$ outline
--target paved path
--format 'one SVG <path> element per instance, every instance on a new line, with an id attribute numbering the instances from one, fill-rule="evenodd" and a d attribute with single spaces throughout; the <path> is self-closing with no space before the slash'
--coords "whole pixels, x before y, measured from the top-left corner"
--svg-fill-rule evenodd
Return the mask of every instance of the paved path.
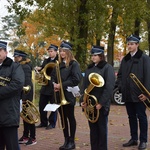
<path id="1" fill-rule="evenodd" d="M 130 139 L 129 129 L 128 120 L 126 113 L 125 106 L 112 105 L 109 117 L 108 128 L 108 150 L 137 150 L 137 146 L 129 148 L 125 148 L 121 145 L 126 142 Z M 29 146 L 21 145 L 21 150 L 59 150 L 59 146 L 61 146 L 62 145 L 64 141 L 63 137 L 62 130 L 58 128 L 58 124 L 57 127 L 54 129 L 49 130 L 45 130 L 45 128 L 40 128 L 36 129 L 37 144 L 32 146 Z M 77 106 L 76 105 L 75 112 L 77 124 L 76 137 L 76 150 L 90 150 L 89 133 L 89 128 L 87 122 L 87 120 L 81 110 L 81 107 Z M 148 135 L 150 135 L 150 117 L 150 111 L 147 111 L 149 122 L 149 133 Z M 22 125 L 21 123 L 19 130 L 19 138 L 22 134 Z M 147 150 L 150 150 L 150 144 L 148 145 Z M 148 137 L 148 139 L 149 143 L 150 143 L 150 138 L 150 136 Z"/>

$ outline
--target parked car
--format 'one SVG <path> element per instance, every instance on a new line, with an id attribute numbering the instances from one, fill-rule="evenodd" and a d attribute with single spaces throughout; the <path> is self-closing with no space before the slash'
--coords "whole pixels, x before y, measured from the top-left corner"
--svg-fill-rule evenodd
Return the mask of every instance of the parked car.
<path id="1" fill-rule="evenodd" d="M 116 87 L 113 92 L 113 95 L 112 102 L 118 105 L 124 105 L 126 103 L 122 101 L 122 94 L 119 90 L 118 87 Z"/>

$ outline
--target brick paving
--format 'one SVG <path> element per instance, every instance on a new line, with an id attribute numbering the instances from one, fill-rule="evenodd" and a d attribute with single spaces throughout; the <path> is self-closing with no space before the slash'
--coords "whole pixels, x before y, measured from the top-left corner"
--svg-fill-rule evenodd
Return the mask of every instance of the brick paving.
<path id="1" fill-rule="evenodd" d="M 110 116 L 109 114 L 108 131 L 108 150 L 138 150 L 137 146 L 125 148 L 121 145 L 126 142 L 130 139 L 128 120 L 126 113 L 125 106 L 113 105 L 111 105 Z M 36 132 L 37 144 L 32 146 L 27 146 L 20 144 L 21 150 L 59 150 L 59 146 L 61 146 L 64 142 L 62 130 L 58 128 L 58 123 L 55 129 L 45 130 L 45 128 L 40 128 L 36 129 Z M 76 143 L 76 150 L 90 150 L 89 131 L 87 120 L 81 110 L 81 107 L 77 106 L 76 105 L 75 112 L 77 124 L 76 137 L 75 141 Z M 149 134 L 147 135 L 150 135 L 150 115 L 150 111 L 147 110 L 148 119 L 149 127 Z M 19 137 L 23 135 L 22 134 L 23 126 L 21 122 L 19 129 Z M 150 145 L 149 143 L 147 150 L 150 150 Z M 150 136 L 148 138 L 148 142 L 150 143 Z"/>

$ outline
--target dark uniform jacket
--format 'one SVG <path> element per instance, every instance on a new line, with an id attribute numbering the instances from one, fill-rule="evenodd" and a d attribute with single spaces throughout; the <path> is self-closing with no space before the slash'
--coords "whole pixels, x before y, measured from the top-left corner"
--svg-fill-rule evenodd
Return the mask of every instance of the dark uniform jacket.
<path id="1" fill-rule="evenodd" d="M 42 86 L 40 92 L 41 94 L 46 95 L 53 95 L 54 94 L 53 85 L 51 80 L 49 80 L 47 85 Z M 45 65 L 51 62 L 56 62 L 54 61 L 58 60 L 58 56 L 57 55 L 53 61 L 49 56 L 49 58 L 44 60 L 42 66 L 41 65 L 42 69 L 46 66 Z M 52 73 L 53 68 L 51 71 Z M 50 72 L 50 74 L 51 74 L 51 73 Z"/>
<path id="2" fill-rule="evenodd" d="M 33 91 L 32 76 L 32 67 L 31 60 L 27 58 L 26 58 L 24 59 L 20 62 L 20 63 L 25 74 L 25 82 L 24 86 L 28 86 L 28 85 L 32 88 L 28 91 L 30 92 L 24 93 L 26 92 L 22 92 L 22 97 L 20 98 L 24 101 L 28 100 L 32 101 L 33 99 Z"/>
<path id="3" fill-rule="evenodd" d="M 140 50 L 139 49 L 133 57 L 132 58 L 129 52 L 123 59 L 121 63 L 117 77 L 117 82 L 116 82 L 118 86 L 122 93 L 122 95 L 123 101 L 128 102 L 139 102 L 138 96 L 142 93 L 141 92 L 134 82 L 132 80 L 129 75 L 130 73 L 134 73 L 141 82 L 147 89 L 149 92 L 150 90 L 150 58 Z"/>
<path id="4" fill-rule="evenodd" d="M 13 60 L 7 57 L 4 61 L 2 65 L 0 67 L 0 77 L 2 77 L 10 79 L 10 81 L 9 82 L 5 82 L 6 84 L 6 86 L 1 86 L 0 84 L 0 127 L 19 126 L 20 112 L 20 96 L 24 83 L 25 78 L 24 77 L 24 73 L 20 64 L 13 62 Z M 0 83 L 2 81 L 1 79 Z"/>
<path id="5" fill-rule="evenodd" d="M 105 61 L 101 61 L 96 67 L 94 63 L 90 64 L 85 72 L 85 75 L 83 83 L 82 93 L 84 93 L 84 91 L 90 84 L 89 78 L 88 78 L 90 73 L 96 73 L 100 74 L 103 78 L 105 83 L 104 82 L 104 86 L 100 87 L 94 87 L 92 91 L 88 94 L 93 95 L 97 98 L 98 103 L 102 105 L 103 106 L 105 110 L 109 111 L 109 109 L 111 101 L 113 91 L 115 83 L 115 75 L 113 67 Z"/>
<path id="6" fill-rule="evenodd" d="M 68 102 L 70 102 L 71 105 L 75 105 L 76 101 L 76 99 L 73 95 L 72 92 L 67 91 L 68 86 L 69 87 L 72 87 L 77 86 L 80 82 L 82 78 L 82 76 L 80 68 L 78 62 L 74 60 L 72 60 L 69 64 L 69 65 L 67 68 L 64 62 L 59 63 L 60 71 L 62 86 L 65 98 Z M 52 77 L 53 79 L 52 80 L 57 83 L 57 78 L 55 70 L 56 71 L 55 69 L 52 74 L 53 74 Z M 61 98 L 60 96 L 59 99 Z M 59 104 L 59 101 L 58 102 Z"/>

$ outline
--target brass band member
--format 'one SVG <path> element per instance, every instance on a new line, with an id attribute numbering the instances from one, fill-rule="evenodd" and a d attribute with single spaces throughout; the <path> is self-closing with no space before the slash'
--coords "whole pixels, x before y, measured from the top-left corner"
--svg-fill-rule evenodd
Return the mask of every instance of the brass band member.
<path id="1" fill-rule="evenodd" d="M 52 81 L 50 80 L 47 85 L 43 85 L 41 88 L 40 93 L 39 105 L 40 119 L 40 123 L 37 127 L 37 128 L 46 127 L 47 131 L 48 129 L 52 129 L 55 128 L 56 124 L 57 116 L 57 112 L 51 112 L 48 118 L 47 117 L 47 111 L 44 111 L 45 106 L 50 102 L 51 104 L 55 103 L 54 95 L 54 91 Z M 49 63 L 55 63 L 56 60 L 58 60 L 57 49 L 58 51 L 58 46 L 54 45 L 55 44 L 50 44 L 49 48 L 47 49 L 49 56 L 49 58 L 45 59 L 40 67 L 36 67 L 35 69 L 39 71 L 40 71 Z M 50 76 L 52 75 L 50 74 L 49 74 Z"/>
<path id="2" fill-rule="evenodd" d="M 24 52 L 19 50 L 15 50 L 14 53 L 14 61 L 20 63 L 23 69 L 25 76 L 25 82 L 24 86 L 28 86 L 28 84 L 31 88 L 29 92 L 27 93 L 22 92 L 21 98 L 23 103 L 25 103 L 26 100 L 28 100 L 32 102 L 33 100 L 33 92 L 32 75 L 32 66 L 31 61 L 28 57 L 27 59 L 27 54 Z M 23 119 L 23 125 L 24 129 L 22 137 L 19 140 L 19 144 L 33 145 L 37 143 L 36 138 L 36 133 L 35 124 L 30 124 L 26 122 Z"/>
<path id="3" fill-rule="evenodd" d="M 104 51 L 104 47 L 100 46 L 93 46 L 91 50 L 91 58 L 92 62 L 87 68 L 85 72 L 85 74 L 83 82 L 83 93 L 90 83 L 89 80 L 89 75 L 94 72 L 102 76 L 103 78 L 105 83 L 104 84 L 102 87 L 94 87 L 90 94 L 95 96 L 98 102 L 95 109 L 98 109 L 99 111 L 99 116 L 98 120 L 94 123 L 89 121 L 90 132 L 90 136 L 91 150 L 107 150 L 108 148 L 107 142 L 108 126 L 108 116 L 110 108 L 111 98 L 112 95 L 115 82 L 115 75 L 113 67 L 105 61 Z M 87 107 L 87 103 L 85 102 L 81 102 L 81 105 L 83 109 Z"/>
<path id="4" fill-rule="evenodd" d="M 67 88 L 70 87 L 77 86 L 79 83 L 82 75 L 81 74 L 81 73 L 78 62 L 75 59 L 72 52 L 72 44 L 69 42 L 63 41 L 60 46 L 60 58 L 61 60 L 59 65 L 60 69 L 60 73 L 62 84 L 62 89 L 60 83 L 57 83 L 57 77 L 55 76 L 53 77 L 54 85 L 54 89 L 56 92 L 61 90 L 63 90 L 65 97 L 66 101 L 70 103 L 69 104 L 63 105 L 59 108 L 59 112 L 61 116 L 61 119 L 63 127 L 64 127 L 63 132 L 65 141 L 63 145 L 60 148 L 59 146 L 59 150 L 70 150 L 75 148 L 75 141 L 76 123 L 74 112 L 75 107 L 76 99 L 71 92 L 67 91 Z M 61 97 L 59 97 L 59 104 L 61 101 Z M 55 72 L 54 75 L 56 74 Z"/>
<path id="5" fill-rule="evenodd" d="M 18 142 L 18 131 L 20 115 L 20 98 L 21 92 L 23 88 L 24 82 L 25 80 L 24 73 L 20 64 L 13 62 L 13 60 L 8 57 L 7 56 L 7 43 L 5 42 L 0 41 L 0 150 L 5 150 L 5 148 L 8 150 L 20 150 Z"/>
<path id="6" fill-rule="evenodd" d="M 132 80 L 129 75 L 131 73 L 135 74 L 140 81 L 146 88 L 149 92 L 150 90 L 150 68 L 149 70 L 150 64 L 150 58 L 139 49 L 140 36 L 132 35 L 127 38 L 127 47 L 129 52 L 123 59 L 121 63 L 117 78 L 117 83 L 122 93 L 122 97 L 125 102 L 127 112 L 129 120 L 130 132 L 131 138 L 127 143 L 123 144 L 123 147 L 126 147 L 138 145 L 138 139 L 139 139 L 140 142 L 138 148 L 140 150 L 144 150 L 147 148 L 148 128 L 148 124 L 146 111 L 146 107 L 142 101 L 145 101 L 147 98 L 138 88 L 134 82 Z M 138 138 L 138 124 L 138 122 L 139 124 L 139 128 L 140 134 Z"/>

